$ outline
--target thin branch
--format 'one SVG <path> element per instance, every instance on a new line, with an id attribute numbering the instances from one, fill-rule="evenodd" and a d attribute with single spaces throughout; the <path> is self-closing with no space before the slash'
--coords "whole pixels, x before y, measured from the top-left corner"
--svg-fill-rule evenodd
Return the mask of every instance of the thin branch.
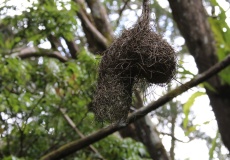
<path id="1" fill-rule="evenodd" d="M 116 22 L 116 27 L 118 27 L 120 23 L 120 21 L 122 17 L 122 15 L 127 6 L 130 1 L 131 0 L 125 0 L 124 3 L 124 4 L 121 9 L 120 9 L 118 13 L 119 15 L 119 16 Z"/>
<path id="2" fill-rule="evenodd" d="M 145 16 L 149 19 L 150 17 L 149 18 L 150 10 L 150 4 L 149 0 L 143 0 L 143 4 L 142 15 Z"/>
<path id="3" fill-rule="evenodd" d="M 192 141 L 193 139 L 194 141 L 194 138 L 190 138 L 190 140 L 186 142 L 175 137 L 175 135 L 169 133 L 161 132 L 160 133 L 160 134 L 169 136 L 173 139 L 179 142 L 184 143 L 188 143 Z"/>
<path id="4" fill-rule="evenodd" d="M 64 39 L 67 45 L 72 58 L 75 59 L 77 59 L 77 56 L 79 53 L 80 52 L 78 47 L 76 43 L 72 40 L 73 41 L 70 41 L 65 38 Z"/>
<path id="5" fill-rule="evenodd" d="M 43 93 L 43 94 L 38 100 L 31 108 L 29 114 L 26 116 L 25 121 L 26 123 L 24 124 L 26 124 L 23 129 L 24 132 L 26 128 L 26 126 L 30 117 L 32 117 L 33 114 L 36 107 L 38 107 L 38 106 L 42 101 L 45 97 L 46 93 L 46 90 L 44 86 Z"/>
<path id="6" fill-rule="evenodd" d="M 66 114 L 65 109 L 61 108 L 59 108 L 60 111 L 65 119 L 68 123 L 75 131 L 81 138 L 85 138 L 84 134 L 82 133 L 81 132 L 76 126 L 75 124 L 70 117 Z M 89 144 L 90 149 L 97 154 L 100 158 L 100 159 L 105 160 L 105 159 L 98 151 L 94 146 L 90 145 Z"/>
<path id="7" fill-rule="evenodd" d="M 43 49 L 38 49 L 30 47 L 28 48 L 22 49 L 19 53 L 15 53 L 12 55 L 20 57 L 22 59 L 24 59 L 32 57 L 50 57 L 55 58 L 62 62 L 67 62 L 69 58 L 62 56 L 60 52 L 47 50 Z"/>
<path id="8" fill-rule="evenodd" d="M 108 20 L 108 15 L 104 6 L 100 0 L 85 0 L 88 5 L 89 9 L 90 7 L 92 17 L 96 27 L 99 32 L 106 38 L 108 42 L 111 42 L 113 39 L 113 32 L 112 27 Z"/>
<path id="9" fill-rule="evenodd" d="M 90 30 L 90 31 L 94 36 L 95 40 L 99 42 L 103 45 L 103 47 L 107 48 L 108 47 L 108 43 L 107 40 L 96 28 L 89 20 L 87 17 L 86 13 L 85 15 L 86 11 L 85 12 L 83 11 L 84 1 L 82 0 L 75 0 L 75 2 L 81 6 L 79 10 L 78 9 L 77 13 L 82 22 L 84 23 L 88 30 Z"/>
<path id="10" fill-rule="evenodd" d="M 49 153 L 40 159 L 45 160 L 53 160 L 60 159 L 69 155 L 89 145 L 98 141 L 119 130 L 125 127 L 129 124 L 134 122 L 143 117 L 148 113 L 160 107 L 174 98 L 191 88 L 205 81 L 225 68 L 230 64 L 230 55 L 229 55 L 222 61 L 216 64 L 206 71 L 200 74 L 199 74 L 194 78 L 188 82 L 167 93 L 156 101 L 151 103 L 145 107 L 143 107 L 139 109 L 128 117 L 127 122 L 129 122 L 125 125 L 113 124 L 107 127 L 95 132 L 92 134 L 82 139 L 71 142 L 66 144 L 62 146 L 56 150 Z"/>

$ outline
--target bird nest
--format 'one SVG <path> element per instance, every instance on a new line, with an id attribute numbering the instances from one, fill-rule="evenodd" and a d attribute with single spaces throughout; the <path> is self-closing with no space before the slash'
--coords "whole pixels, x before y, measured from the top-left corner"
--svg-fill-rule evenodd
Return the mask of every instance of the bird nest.
<path id="1" fill-rule="evenodd" d="M 96 119 L 101 121 L 118 122 L 125 122 L 132 102 L 132 91 L 134 86 L 138 86 L 139 83 L 144 81 L 147 84 L 151 84 L 164 85 L 170 82 L 174 78 L 176 67 L 176 58 L 174 49 L 158 34 L 153 29 L 150 25 L 149 14 L 149 9 L 146 7 L 137 23 L 131 28 L 123 31 L 120 37 L 116 39 L 108 49 L 104 53 L 99 66 L 98 83 L 95 95 L 93 101 L 93 110 L 96 116 Z"/>

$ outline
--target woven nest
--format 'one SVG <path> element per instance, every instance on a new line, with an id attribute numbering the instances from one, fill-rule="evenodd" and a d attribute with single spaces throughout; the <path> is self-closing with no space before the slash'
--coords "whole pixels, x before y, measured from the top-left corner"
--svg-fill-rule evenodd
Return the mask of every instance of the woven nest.
<path id="1" fill-rule="evenodd" d="M 97 119 L 103 121 L 116 122 L 125 121 L 128 114 L 132 99 L 132 90 L 135 83 L 145 82 L 153 84 L 162 85 L 169 83 L 175 74 L 176 66 L 176 58 L 174 49 L 158 34 L 154 32 L 150 25 L 149 14 L 149 8 L 145 7 L 142 15 L 132 29 L 124 30 L 120 37 L 115 40 L 110 47 L 106 50 L 99 66 L 98 84 L 97 87 L 93 102 L 93 110 Z"/>
<path id="2" fill-rule="evenodd" d="M 120 78 L 115 75 L 113 77 L 112 75 L 108 75 L 102 79 L 98 82 L 97 91 L 94 98 L 93 105 L 94 105 L 93 109 L 96 114 L 96 119 L 99 121 L 105 121 L 114 122 L 118 121 L 123 123 L 124 122 L 125 122 L 127 117 L 132 100 L 132 84 L 129 84 L 133 82 L 123 82 Z"/>

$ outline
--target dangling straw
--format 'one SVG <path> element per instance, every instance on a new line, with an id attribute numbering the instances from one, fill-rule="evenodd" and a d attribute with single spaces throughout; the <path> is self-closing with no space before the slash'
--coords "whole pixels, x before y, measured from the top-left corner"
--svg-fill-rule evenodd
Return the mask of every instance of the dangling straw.
<path id="1" fill-rule="evenodd" d="M 142 7 L 142 13 L 139 19 L 138 20 L 137 25 L 139 30 L 140 29 L 147 28 L 149 27 L 150 19 L 150 4 L 149 0 L 143 0 Z"/>
<path id="2" fill-rule="evenodd" d="M 150 18 L 150 4 L 149 0 L 143 0 L 143 5 L 142 14 L 143 18 L 145 18 L 149 20 Z"/>

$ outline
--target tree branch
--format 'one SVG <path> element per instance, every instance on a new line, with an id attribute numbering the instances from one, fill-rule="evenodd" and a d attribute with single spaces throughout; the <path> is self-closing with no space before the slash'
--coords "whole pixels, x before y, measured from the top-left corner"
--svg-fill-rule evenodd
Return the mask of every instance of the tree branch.
<path id="1" fill-rule="evenodd" d="M 75 131 L 81 138 L 85 138 L 85 137 L 81 131 L 77 128 L 75 124 L 69 116 L 68 116 L 63 108 L 59 108 L 60 111 L 65 119 L 68 123 Z M 101 160 L 105 160 L 105 159 L 98 151 L 94 146 L 90 145 L 89 144 L 90 149 L 99 156 Z"/>
<path id="2" fill-rule="evenodd" d="M 130 1 L 131 0 L 125 0 L 124 3 L 124 4 L 118 12 L 119 16 L 116 22 L 116 27 L 118 27 L 120 23 L 120 21 L 122 17 L 122 15 L 127 6 Z"/>
<path id="3" fill-rule="evenodd" d="M 70 41 L 65 38 L 64 39 L 67 45 L 72 58 L 75 59 L 77 59 L 77 57 L 79 53 L 80 52 L 78 47 L 76 43 L 72 40 L 73 41 Z"/>
<path id="4" fill-rule="evenodd" d="M 105 49 L 108 47 L 108 42 L 106 38 L 102 35 L 90 21 L 87 16 L 86 13 L 84 6 L 84 1 L 82 0 L 74 0 L 79 6 L 80 4 L 80 8 L 78 12 L 77 10 L 78 17 L 79 17 L 86 28 L 85 29 L 91 33 L 94 37 L 96 41 L 100 43 Z"/>
<path id="5" fill-rule="evenodd" d="M 14 53 L 13 55 L 20 57 L 22 59 L 24 59 L 32 57 L 50 57 L 55 58 L 62 62 L 67 62 L 69 58 L 62 56 L 60 52 L 47 50 L 43 49 L 38 49 L 30 47 L 31 48 L 27 48 L 23 49 L 18 53 Z"/>
<path id="6" fill-rule="evenodd" d="M 197 75 L 197 76 L 188 82 L 167 93 L 156 101 L 151 103 L 145 107 L 139 109 L 128 117 L 127 122 L 129 122 L 125 125 L 113 124 L 107 127 L 95 132 L 92 134 L 82 139 L 71 142 L 62 146 L 56 150 L 49 153 L 41 158 L 43 160 L 53 160 L 60 159 L 69 155 L 91 144 L 96 142 L 121 129 L 125 127 L 129 124 L 143 117 L 148 113 L 160 107 L 174 98 L 179 95 L 191 88 L 199 84 L 200 83 L 205 81 L 225 68 L 230 64 L 230 55 L 229 55 L 222 61 L 216 64 L 212 67 L 206 71 L 202 73 Z"/>
<path id="7" fill-rule="evenodd" d="M 86 0 L 86 2 L 88 5 L 91 11 L 91 14 L 94 21 L 96 27 L 99 32 L 102 33 L 103 36 L 106 37 L 107 41 L 110 43 L 112 42 L 113 38 L 113 32 L 112 27 L 108 20 L 108 14 L 106 13 L 106 9 L 104 7 L 101 3 L 100 0 Z"/>
<path id="8" fill-rule="evenodd" d="M 186 142 L 175 137 L 175 135 L 169 133 L 161 132 L 160 133 L 160 134 L 169 136 L 173 139 L 179 142 L 183 143 L 187 143 L 191 142 L 194 138 L 191 139 L 187 141 Z M 173 154 L 173 156 L 174 156 L 174 155 Z"/>
<path id="9" fill-rule="evenodd" d="M 151 120 L 152 119 L 148 116 L 144 116 L 146 117 L 143 117 L 133 123 L 135 127 L 135 131 L 137 135 L 139 140 L 143 143 L 147 150 L 151 158 L 153 159 L 170 160 L 170 159 L 164 146 L 159 136 L 159 134 L 156 128 L 156 127 Z M 143 104 L 143 100 L 141 94 L 141 93 L 136 90 L 134 91 L 136 102 L 134 100 L 134 105 L 136 109 L 142 108 L 144 106 Z M 143 136 L 143 133 L 145 133 L 145 136 Z M 125 130 L 126 128 L 128 129 L 130 127 L 126 127 Z"/>

